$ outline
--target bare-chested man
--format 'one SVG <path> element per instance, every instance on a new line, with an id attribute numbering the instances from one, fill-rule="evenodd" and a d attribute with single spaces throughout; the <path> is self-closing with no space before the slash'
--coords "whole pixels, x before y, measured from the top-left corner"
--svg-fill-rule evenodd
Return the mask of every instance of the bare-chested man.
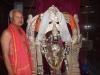
<path id="1" fill-rule="evenodd" d="M 27 37 L 24 31 L 21 27 L 23 25 L 24 21 L 23 15 L 21 11 L 16 9 L 15 9 L 11 11 L 10 10 L 9 17 L 10 15 L 10 20 L 11 22 L 7 29 L 4 30 L 1 37 L 1 43 L 3 55 L 4 62 L 8 72 L 8 75 L 32 75 L 32 67 L 30 55 L 30 50 Z"/>

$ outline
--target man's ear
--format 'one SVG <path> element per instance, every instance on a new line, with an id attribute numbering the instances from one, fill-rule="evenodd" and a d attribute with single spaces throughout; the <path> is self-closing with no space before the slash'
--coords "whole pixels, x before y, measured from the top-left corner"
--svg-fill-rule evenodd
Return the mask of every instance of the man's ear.
<path id="1" fill-rule="evenodd" d="M 12 18 L 10 18 L 11 23 L 12 22 Z"/>

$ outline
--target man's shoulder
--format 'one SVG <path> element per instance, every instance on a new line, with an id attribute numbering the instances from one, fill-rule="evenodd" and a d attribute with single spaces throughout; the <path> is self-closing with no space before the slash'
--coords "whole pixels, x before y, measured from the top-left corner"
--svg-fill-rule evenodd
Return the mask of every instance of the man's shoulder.
<path id="1" fill-rule="evenodd" d="M 3 34 L 10 35 L 10 32 L 8 28 L 6 28 L 3 32 Z"/>
<path id="2" fill-rule="evenodd" d="M 2 38 L 6 37 L 5 38 L 9 37 L 7 38 L 11 37 L 11 35 L 9 29 L 8 28 L 4 30 L 1 36 L 1 38 L 4 37 Z"/>

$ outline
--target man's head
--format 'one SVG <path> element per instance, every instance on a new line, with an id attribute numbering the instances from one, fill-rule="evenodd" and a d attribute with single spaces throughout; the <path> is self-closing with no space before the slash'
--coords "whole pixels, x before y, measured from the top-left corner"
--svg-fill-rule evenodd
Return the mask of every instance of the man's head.
<path id="1" fill-rule="evenodd" d="M 17 9 L 14 9 L 10 11 L 9 15 L 11 23 L 16 26 L 22 26 L 24 22 L 24 20 L 23 15 L 21 11 Z"/>

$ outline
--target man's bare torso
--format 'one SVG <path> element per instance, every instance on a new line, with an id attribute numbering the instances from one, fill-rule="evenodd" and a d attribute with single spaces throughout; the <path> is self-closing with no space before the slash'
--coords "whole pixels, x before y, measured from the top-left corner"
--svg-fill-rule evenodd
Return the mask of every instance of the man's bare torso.
<path id="1" fill-rule="evenodd" d="M 23 34 L 20 32 L 18 32 L 23 42 L 24 46 L 26 50 L 26 52 L 28 52 L 28 48 L 26 44 L 26 41 Z M 9 43 L 10 48 L 9 51 L 9 55 L 12 55 L 12 45 L 11 38 L 12 40 L 11 35 L 9 31 L 10 39 L 10 45 Z"/>

